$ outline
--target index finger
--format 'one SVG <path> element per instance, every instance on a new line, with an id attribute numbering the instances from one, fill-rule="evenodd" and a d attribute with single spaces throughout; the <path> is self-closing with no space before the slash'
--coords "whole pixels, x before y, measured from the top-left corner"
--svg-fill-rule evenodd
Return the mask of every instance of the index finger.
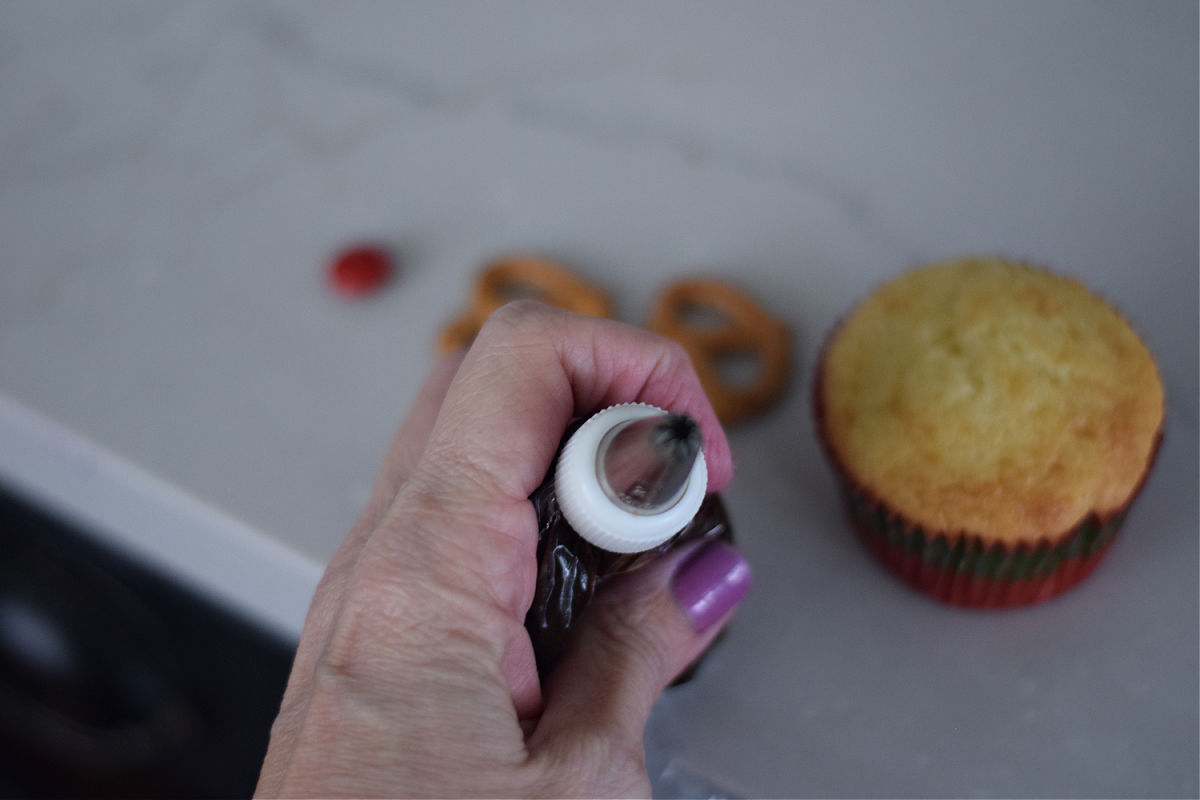
<path id="1" fill-rule="evenodd" d="M 431 433 L 425 454 L 428 468 L 455 484 L 461 501 L 464 491 L 480 502 L 524 501 L 542 481 L 570 421 L 619 402 L 643 402 L 692 416 L 700 426 L 711 491 L 719 490 L 732 478 L 733 466 L 728 442 L 685 352 L 676 343 L 641 329 L 613 321 L 586 317 L 530 301 L 518 301 L 501 308 L 490 317 L 457 373 Z"/>

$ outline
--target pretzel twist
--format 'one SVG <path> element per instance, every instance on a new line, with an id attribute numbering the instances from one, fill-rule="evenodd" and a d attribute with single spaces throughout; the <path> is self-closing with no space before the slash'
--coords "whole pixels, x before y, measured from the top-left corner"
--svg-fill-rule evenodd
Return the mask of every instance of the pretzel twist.
<path id="1" fill-rule="evenodd" d="M 765 410 L 782 394 L 788 380 L 790 359 L 790 334 L 786 326 L 740 290 L 719 281 L 697 279 L 673 282 L 658 298 L 651 312 L 648 325 L 651 330 L 674 340 L 685 349 L 715 411 L 723 423 L 739 421 Z M 722 373 L 721 360 L 748 355 L 757 361 L 757 373 L 749 383 L 731 383 Z M 719 321 L 715 324 L 706 324 L 696 319 L 697 314 L 709 313 Z"/>
<path id="2" fill-rule="evenodd" d="M 515 256 L 494 261 L 481 272 L 473 288 L 470 308 L 443 330 L 438 343 L 438 351 L 442 354 L 470 345 L 486 320 L 495 310 L 506 303 L 519 298 L 531 298 L 565 309 L 596 317 L 610 317 L 612 313 L 611 303 L 606 293 L 584 281 L 564 267 L 554 262 L 534 256 Z"/>

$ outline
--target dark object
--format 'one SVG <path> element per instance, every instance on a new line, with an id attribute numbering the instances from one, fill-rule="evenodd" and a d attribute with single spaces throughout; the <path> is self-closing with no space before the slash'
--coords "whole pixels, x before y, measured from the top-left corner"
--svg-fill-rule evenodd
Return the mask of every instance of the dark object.
<path id="1" fill-rule="evenodd" d="M 719 538 L 732 543 L 732 527 L 719 495 L 708 495 L 690 524 L 664 543 L 644 552 L 623 554 L 606 551 L 583 539 L 565 520 L 556 498 L 553 467 L 541 486 L 530 496 L 539 521 L 538 568 L 535 596 L 525 622 L 532 641 L 540 675 L 544 679 L 564 652 L 571 631 L 599 586 L 611 578 L 640 568 L 676 546 L 701 539 Z M 656 507 L 669 503 L 671 497 L 678 495 L 700 445 L 695 423 L 679 414 L 630 424 L 612 436 L 607 448 L 602 444 L 597 468 L 610 484 L 615 482 L 643 498 L 640 502 Z M 630 478 L 639 471 L 626 469 L 631 465 L 641 465 L 641 478 Z M 618 473 L 626 476 L 625 480 L 613 480 Z M 681 462 L 688 467 L 681 471 L 675 467 Z"/>
<path id="2" fill-rule="evenodd" d="M 252 795 L 295 647 L 108 548 L 38 506 L 0 487 L 0 797 L 231 797 Z"/>

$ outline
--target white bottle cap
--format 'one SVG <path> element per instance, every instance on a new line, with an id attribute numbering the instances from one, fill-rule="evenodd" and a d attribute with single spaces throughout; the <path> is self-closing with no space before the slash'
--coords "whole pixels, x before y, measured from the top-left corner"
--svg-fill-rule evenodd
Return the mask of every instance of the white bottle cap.
<path id="1" fill-rule="evenodd" d="M 609 432 L 632 421 L 667 414 L 665 410 L 644 403 L 627 403 L 607 408 L 590 417 L 569 439 L 558 459 L 555 478 L 557 500 L 567 522 L 588 542 L 605 550 L 620 553 L 642 552 L 660 545 L 684 528 L 699 510 L 707 489 L 707 471 L 703 452 L 697 452 L 686 486 L 676 503 L 658 513 L 639 513 L 611 499 L 603 488 L 598 461 L 601 444 Z"/>

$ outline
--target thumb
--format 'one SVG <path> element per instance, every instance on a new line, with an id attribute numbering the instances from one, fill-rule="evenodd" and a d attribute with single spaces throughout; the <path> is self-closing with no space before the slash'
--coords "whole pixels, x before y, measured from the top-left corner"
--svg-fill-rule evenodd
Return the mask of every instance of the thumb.
<path id="1" fill-rule="evenodd" d="M 531 752 L 570 760 L 580 758 L 610 759 L 615 755 L 636 755 L 641 763 L 643 734 L 652 706 L 667 685 L 706 649 L 750 588 L 750 566 L 731 545 L 717 539 L 675 552 L 644 568 L 606 583 L 597 593 L 574 632 L 569 649 L 546 682 L 544 712 L 529 742 Z M 603 764 L 572 765 L 588 767 L 584 775 L 605 769 Z"/>

